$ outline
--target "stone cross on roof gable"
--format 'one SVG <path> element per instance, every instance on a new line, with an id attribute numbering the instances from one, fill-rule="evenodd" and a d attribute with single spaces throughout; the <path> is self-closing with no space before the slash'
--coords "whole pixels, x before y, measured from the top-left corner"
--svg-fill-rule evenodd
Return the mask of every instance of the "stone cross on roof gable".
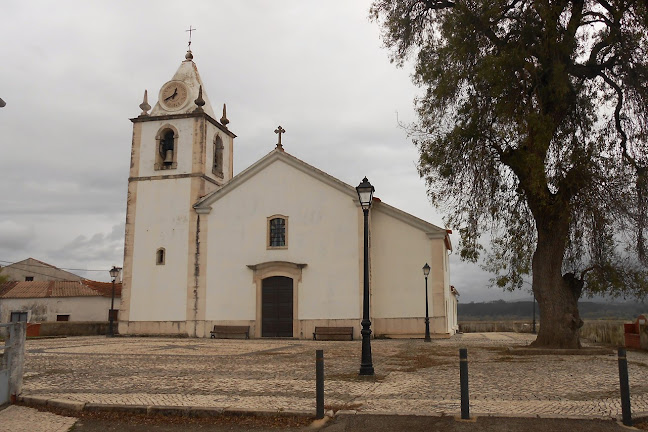
<path id="1" fill-rule="evenodd" d="M 283 147 L 282 145 L 281 138 L 282 134 L 286 132 L 287 131 L 280 126 L 278 126 L 278 128 L 274 131 L 277 135 L 278 133 L 278 143 L 276 144 L 276 148 L 283 151 Z"/>

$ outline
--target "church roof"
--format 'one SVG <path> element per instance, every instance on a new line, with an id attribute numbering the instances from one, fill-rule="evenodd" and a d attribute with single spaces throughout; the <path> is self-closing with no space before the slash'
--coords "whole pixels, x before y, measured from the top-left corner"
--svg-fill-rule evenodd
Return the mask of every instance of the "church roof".
<path id="1" fill-rule="evenodd" d="M 184 82 L 187 86 L 189 90 L 188 98 L 189 102 L 184 108 L 172 112 L 172 114 L 185 114 L 193 112 L 198 107 L 194 102 L 198 97 L 199 93 L 199 89 L 202 85 L 202 98 L 205 102 L 202 110 L 212 118 L 216 118 L 204 85 L 201 79 L 196 65 L 193 61 L 193 55 L 181 63 L 171 80 L 180 81 Z M 169 114 L 160 104 L 158 100 L 150 114 L 152 116 L 157 116 Z"/>
<path id="2" fill-rule="evenodd" d="M 194 207 L 197 213 L 209 213 L 211 209 L 211 204 L 233 191 L 239 186 L 273 163 L 279 160 L 300 171 L 348 195 L 353 199 L 357 201 L 357 191 L 354 187 L 299 159 L 280 149 L 274 150 L 234 177 L 221 188 L 205 196 L 195 203 Z M 431 238 L 444 238 L 448 249 L 453 250 L 446 230 L 412 215 L 387 204 L 378 199 L 374 199 L 373 209 L 380 211 L 423 231 Z"/>

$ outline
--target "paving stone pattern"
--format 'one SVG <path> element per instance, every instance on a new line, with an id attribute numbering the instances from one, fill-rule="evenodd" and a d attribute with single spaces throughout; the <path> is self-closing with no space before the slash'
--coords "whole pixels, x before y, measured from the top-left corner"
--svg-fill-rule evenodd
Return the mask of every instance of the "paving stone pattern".
<path id="1" fill-rule="evenodd" d="M 371 342 L 376 378 L 358 378 L 361 348 L 361 341 L 334 342 L 281 339 L 241 340 L 82 337 L 28 341 L 23 391 L 25 395 L 103 404 L 180 406 L 270 410 L 315 410 L 315 349 L 323 349 L 325 360 L 325 403 L 329 409 L 350 409 L 362 412 L 437 415 L 442 413 L 454 415 L 460 412 L 460 397 L 458 348 L 468 347 L 471 406 L 471 414 L 613 417 L 621 415 L 617 359 L 615 355 L 576 356 L 572 355 L 513 355 L 507 348 L 528 345 L 534 336 L 528 334 L 493 333 L 457 335 L 449 339 L 437 339 L 428 344 L 421 340 L 375 340 Z M 628 351 L 629 369 L 633 413 L 648 412 L 648 352 Z"/>
<path id="2" fill-rule="evenodd" d="M 69 417 L 57 415 L 47 412 L 41 412 L 35 409 L 22 406 L 12 405 L 0 410 L 0 432 L 67 432 L 75 424 L 77 419 Z"/>

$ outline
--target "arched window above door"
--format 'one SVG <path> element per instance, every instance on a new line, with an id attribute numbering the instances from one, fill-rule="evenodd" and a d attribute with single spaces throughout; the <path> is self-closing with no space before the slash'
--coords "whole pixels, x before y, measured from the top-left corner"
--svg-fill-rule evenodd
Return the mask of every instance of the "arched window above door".
<path id="1" fill-rule="evenodd" d="M 288 217 L 283 215 L 274 215 L 267 218 L 267 241 L 266 245 L 268 249 L 288 249 Z"/>

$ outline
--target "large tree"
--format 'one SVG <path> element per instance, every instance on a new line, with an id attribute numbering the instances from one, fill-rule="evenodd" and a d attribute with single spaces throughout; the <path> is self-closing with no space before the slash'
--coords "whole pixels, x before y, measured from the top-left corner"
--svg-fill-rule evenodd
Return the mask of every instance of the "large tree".
<path id="1" fill-rule="evenodd" d="M 646 202 L 648 195 L 648 2 L 639 0 L 375 0 L 370 15 L 381 24 L 384 42 L 399 66 L 409 59 L 415 60 L 414 82 L 426 90 L 416 101 L 418 121 L 409 127 L 420 153 L 419 172 L 426 181 L 431 202 L 449 212 L 447 223 L 459 228 L 461 258 L 483 262 L 495 275 L 493 282 L 506 289 L 521 288 L 524 276 L 531 273 L 533 290 L 540 307 L 541 327 L 534 345 L 571 348 L 580 347 L 578 300 L 583 294 L 606 293 L 644 297 L 647 291 Z M 481 243 L 486 237 L 491 241 L 487 248 Z"/>

